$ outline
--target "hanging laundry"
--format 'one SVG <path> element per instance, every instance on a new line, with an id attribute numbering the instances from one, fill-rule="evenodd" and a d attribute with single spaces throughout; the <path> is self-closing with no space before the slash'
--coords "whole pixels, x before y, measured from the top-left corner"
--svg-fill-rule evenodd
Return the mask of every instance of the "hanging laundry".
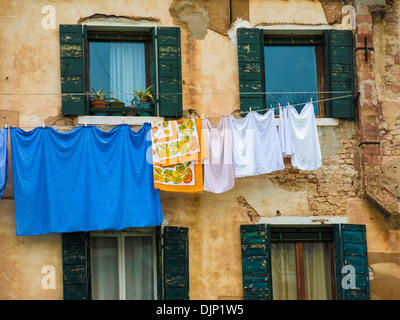
<path id="1" fill-rule="evenodd" d="M 288 125 L 290 129 L 292 138 L 293 152 L 291 159 L 292 165 L 302 170 L 317 170 L 322 164 L 321 152 L 316 123 L 313 103 L 309 101 L 304 107 L 300 113 L 293 107 L 288 108 Z"/>
<path id="2" fill-rule="evenodd" d="M 161 166 L 170 166 L 188 162 L 198 160 L 201 153 L 201 147 L 199 138 L 201 131 L 201 119 L 188 119 L 184 120 L 167 121 L 157 122 L 152 122 L 151 124 L 154 162 L 158 163 Z"/>
<path id="3" fill-rule="evenodd" d="M 284 169 L 284 166 L 277 128 L 276 127 L 274 112 L 270 110 L 263 115 L 256 112 L 249 112 L 245 118 L 237 119 L 230 115 L 230 127 L 232 136 L 233 154 L 233 165 L 235 178 L 255 175 L 269 173 L 273 171 Z"/>
<path id="4" fill-rule="evenodd" d="M 279 125 L 278 130 L 281 147 L 283 156 L 288 156 L 293 154 L 293 149 L 291 137 L 290 127 L 288 123 L 288 109 L 285 107 L 281 108 L 279 108 Z"/>
<path id="5" fill-rule="evenodd" d="M 205 144 L 207 149 L 208 157 L 207 159 L 203 160 L 204 170 L 204 190 L 209 192 L 220 193 L 228 191 L 234 187 L 234 180 L 232 156 L 232 139 L 230 130 L 228 117 L 222 117 L 216 127 L 212 126 L 208 119 L 202 119 L 204 138 Z"/>
<path id="6" fill-rule="evenodd" d="M 203 176 L 201 160 L 207 157 L 206 147 L 202 146 L 203 141 L 202 136 L 202 123 L 201 119 L 189 119 L 185 120 L 180 120 L 157 122 L 151 122 L 152 132 L 152 145 L 154 188 L 164 191 L 188 193 L 198 193 L 203 191 Z"/>
<path id="7" fill-rule="evenodd" d="M 3 193 L 7 182 L 8 160 L 8 130 L 7 128 L 3 128 L 0 132 L 0 200 L 1 198 Z"/>
<path id="8" fill-rule="evenodd" d="M 120 125 L 107 132 L 93 126 L 79 127 L 69 132 L 59 132 L 49 127 L 35 129 L 29 132 L 16 128 L 11 128 L 12 156 L 16 214 L 16 235 L 37 235 L 51 233 L 100 230 L 119 230 L 132 227 L 159 226 L 163 220 L 159 191 L 154 189 L 151 158 L 151 147 L 150 124 L 144 124 L 137 133 L 128 126 Z"/>

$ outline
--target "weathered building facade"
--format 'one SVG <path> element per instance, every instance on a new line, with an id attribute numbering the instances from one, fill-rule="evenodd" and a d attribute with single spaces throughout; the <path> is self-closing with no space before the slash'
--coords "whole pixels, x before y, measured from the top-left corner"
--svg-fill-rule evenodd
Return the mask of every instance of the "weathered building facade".
<path id="1" fill-rule="evenodd" d="M 135 1 L 9 1 L 1 3 L 1 40 L 8 45 L 0 47 L 1 65 L 0 92 L 3 100 L 0 110 L 0 124 L 30 130 L 44 124 L 61 131 L 68 131 L 87 122 L 107 131 L 123 121 L 137 130 L 144 120 L 140 117 L 107 117 L 91 116 L 66 105 L 63 85 L 68 75 L 62 73 L 63 45 L 60 25 L 85 26 L 94 32 L 108 30 L 148 30 L 152 28 L 178 28 L 180 34 L 181 92 L 178 96 L 182 107 L 176 118 L 188 118 L 193 112 L 206 116 L 215 126 L 223 115 L 245 111 L 250 107 L 262 109 L 263 98 L 246 103 L 246 94 L 255 84 L 248 85 L 242 49 L 250 48 L 246 55 L 252 55 L 251 43 L 245 37 L 246 30 L 257 30 L 264 42 L 255 44 L 261 48 L 267 45 L 267 38 L 319 39 L 321 47 L 321 66 L 318 87 L 320 107 L 317 123 L 322 155 L 322 165 L 318 170 L 306 171 L 293 168 L 289 158 L 285 158 L 285 169 L 268 174 L 236 179 L 233 190 L 219 194 L 208 193 L 188 194 L 160 192 L 165 225 L 185 228 L 188 233 L 188 296 L 192 299 L 244 299 L 249 291 L 245 284 L 247 263 L 243 262 L 242 250 L 246 252 L 245 226 L 261 227 L 258 232 L 285 236 L 283 227 L 297 229 L 300 235 L 308 228 L 331 228 L 329 240 L 335 241 L 335 225 L 365 225 L 369 280 L 361 285 L 370 287 L 367 297 L 378 299 L 400 299 L 399 162 L 400 108 L 400 0 L 375 1 L 280 0 L 272 1 L 252 0 L 210 1 L 203 0 Z M 0 203 L 0 299 L 65 299 L 65 258 L 63 268 L 63 242 L 61 234 L 34 236 L 16 236 L 14 194 L 11 161 L 7 185 Z M 347 60 L 352 69 L 334 69 L 327 46 L 335 31 L 346 31 Z M 344 99 L 354 109 L 342 109 L 340 96 L 329 95 L 335 91 L 347 91 L 348 87 L 335 86 L 333 77 L 347 76 L 342 82 L 354 87 L 351 98 Z M 156 119 L 174 119 L 166 101 Z M 270 91 L 263 79 L 252 93 Z M 263 294 L 271 289 L 271 282 L 259 286 Z"/>

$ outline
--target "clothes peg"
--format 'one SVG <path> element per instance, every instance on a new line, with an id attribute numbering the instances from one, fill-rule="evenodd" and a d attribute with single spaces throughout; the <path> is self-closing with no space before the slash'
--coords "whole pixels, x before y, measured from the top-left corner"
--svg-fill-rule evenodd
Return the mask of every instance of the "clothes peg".
<path id="1" fill-rule="evenodd" d="M 87 127 L 87 123 L 85 121 L 84 123 L 85 127 Z"/>
<path id="2" fill-rule="evenodd" d="M 43 123 L 43 128 L 45 128 L 45 123 Z"/>
<path id="3" fill-rule="evenodd" d="M 310 101 L 312 104 L 312 98 L 311 96 Z"/>
<path id="4" fill-rule="evenodd" d="M 252 108 L 250 106 L 249 110 L 251 113 L 252 109 L 251 111 Z"/>
<path id="5" fill-rule="evenodd" d="M 202 112 L 201 117 L 201 119 L 204 119 L 204 116 Z"/>
<path id="6" fill-rule="evenodd" d="M 280 103 L 278 103 L 279 107 L 280 110 L 281 108 L 281 107 Z"/>
<path id="7" fill-rule="evenodd" d="M 122 122 L 122 125 L 124 125 L 124 119 Z"/>
<path id="8" fill-rule="evenodd" d="M 5 125 L 5 128 L 8 128 L 7 122 Z"/>
<path id="9" fill-rule="evenodd" d="M 272 111 L 273 109 L 272 104 L 270 104 L 270 107 Z"/>

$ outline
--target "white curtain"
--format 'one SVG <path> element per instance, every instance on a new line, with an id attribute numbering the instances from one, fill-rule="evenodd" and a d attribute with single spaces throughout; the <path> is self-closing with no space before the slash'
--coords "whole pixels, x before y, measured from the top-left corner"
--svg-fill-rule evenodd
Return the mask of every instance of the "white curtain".
<path id="1" fill-rule="evenodd" d="M 97 300 L 119 300 L 119 289 L 118 266 L 118 237 L 92 237 L 90 242 L 91 244 L 91 275 L 92 295 L 92 299 Z"/>
<path id="2" fill-rule="evenodd" d="M 304 278 L 305 300 L 332 300 L 331 273 L 329 247 L 328 243 L 316 242 L 303 242 Z M 296 252 L 295 243 L 271 243 L 271 260 L 273 288 L 273 298 L 276 300 L 293 300 L 297 299 L 297 285 L 296 262 Z M 299 245 L 298 250 L 301 248 Z"/>
<path id="3" fill-rule="evenodd" d="M 152 237 L 148 236 L 125 237 L 125 262 L 126 284 L 126 299 L 131 300 L 150 300 L 154 299 L 153 267 L 153 254 Z"/>
<path id="4" fill-rule="evenodd" d="M 295 243 L 271 243 L 271 254 L 273 290 L 273 296 L 274 300 L 296 300 L 297 298 L 296 266 L 295 251 Z"/>
<path id="5" fill-rule="evenodd" d="M 125 105 L 130 105 L 133 98 L 133 93 L 132 89 L 139 91 L 141 88 L 143 92 L 146 88 L 145 52 L 144 43 L 122 42 L 110 42 L 110 88 L 113 93 L 112 96 L 125 103 Z"/>
<path id="6" fill-rule="evenodd" d="M 92 298 L 95 300 L 117 300 L 121 298 L 129 300 L 150 300 L 154 299 L 153 251 L 152 236 L 125 236 L 123 242 L 121 236 L 109 236 L 105 237 L 99 236 L 91 237 L 91 266 Z M 122 255 L 118 256 L 118 240 L 124 244 Z M 125 284 L 125 296 L 119 294 Z M 124 265 L 118 263 L 120 261 L 125 261 Z"/>
<path id="7" fill-rule="evenodd" d="M 303 245 L 305 281 L 305 294 L 307 300 L 328 300 L 332 299 L 331 288 L 331 275 L 329 251 L 328 243 L 306 242 Z"/>

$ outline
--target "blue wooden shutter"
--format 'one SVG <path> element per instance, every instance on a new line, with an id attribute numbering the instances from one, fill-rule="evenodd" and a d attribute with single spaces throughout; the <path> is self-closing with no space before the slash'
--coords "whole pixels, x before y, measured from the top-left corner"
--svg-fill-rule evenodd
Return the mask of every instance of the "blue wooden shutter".
<path id="1" fill-rule="evenodd" d="M 238 28 L 237 33 L 238 59 L 239 80 L 240 102 L 240 111 L 249 111 L 250 107 L 253 110 L 266 109 L 265 88 L 265 78 L 264 55 L 264 40 L 263 31 L 260 29 L 256 29 Z"/>
<path id="2" fill-rule="evenodd" d="M 164 277 L 164 300 L 189 300 L 189 265 L 188 256 L 189 252 L 188 241 L 188 228 L 180 227 L 174 227 L 166 226 L 164 229 L 164 250 L 163 255 Z"/>
<path id="3" fill-rule="evenodd" d="M 369 273 L 366 236 L 366 225 L 339 224 L 334 226 L 334 242 L 335 264 L 337 300 L 369 300 L 370 298 Z M 348 274 L 342 272 L 342 268 L 347 265 L 353 266 L 355 269 L 355 277 L 356 281 L 355 285 L 355 289 L 345 289 L 342 285 L 342 279 Z"/>
<path id="4" fill-rule="evenodd" d="M 271 248 L 270 225 L 259 224 L 255 225 L 240 225 L 241 237 L 242 271 L 244 299 L 247 300 L 272 300 L 273 296 L 272 291 L 271 255 Z"/>
<path id="5" fill-rule="evenodd" d="M 324 51 L 326 86 L 327 91 L 330 92 L 340 91 L 340 93 L 328 93 L 326 98 L 332 98 L 350 95 L 354 95 L 350 97 L 331 100 L 327 101 L 328 115 L 329 117 L 338 118 L 354 118 L 355 114 L 354 89 L 353 44 L 353 35 L 351 30 L 326 30 L 323 35 L 324 41 Z M 342 91 L 350 91 L 347 93 Z"/>
<path id="6" fill-rule="evenodd" d="M 182 83 L 181 60 L 181 45 L 180 28 L 176 27 L 163 27 L 159 28 L 153 28 L 150 34 L 149 55 L 150 53 L 150 81 L 152 85 L 152 93 L 159 92 L 158 99 L 159 116 L 179 117 L 183 115 L 182 96 Z M 154 94 L 154 99 L 158 98 Z"/>
<path id="7" fill-rule="evenodd" d="M 86 26 L 82 25 L 60 25 L 59 33 L 60 39 L 60 53 L 61 73 L 62 113 L 65 115 L 82 115 L 86 114 L 86 102 L 87 100 L 84 94 L 87 89 L 87 72 L 86 41 L 87 37 Z"/>
<path id="8" fill-rule="evenodd" d="M 85 232 L 76 232 L 72 233 L 62 233 L 62 250 L 63 272 L 63 290 L 64 300 L 86 300 L 90 299 L 90 291 L 89 270 L 88 266 L 89 260 L 89 246 L 88 244 L 89 238 Z"/>

